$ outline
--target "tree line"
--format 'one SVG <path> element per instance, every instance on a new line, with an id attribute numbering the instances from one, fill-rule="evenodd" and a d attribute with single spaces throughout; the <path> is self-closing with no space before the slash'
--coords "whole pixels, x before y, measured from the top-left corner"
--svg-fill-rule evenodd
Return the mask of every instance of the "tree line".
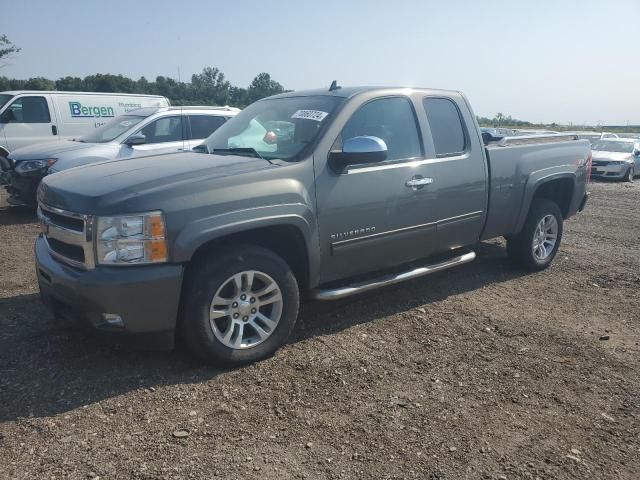
<path id="1" fill-rule="evenodd" d="M 225 105 L 244 107 L 255 101 L 268 96 L 284 92 L 284 87 L 264 72 L 257 75 L 247 88 L 233 86 L 219 69 L 214 67 L 204 67 L 201 73 L 192 75 L 190 83 L 163 76 L 157 76 L 155 81 L 149 81 L 143 76 L 136 80 L 121 75 L 105 74 L 90 75 L 83 78 L 69 76 L 53 80 L 42 77 L 36 77 L 25 80 L 0 77 L 0 91 L 15 90 L 24 90 L 110 92 L 162 95 L 170 99 L 172 105 Z"/>

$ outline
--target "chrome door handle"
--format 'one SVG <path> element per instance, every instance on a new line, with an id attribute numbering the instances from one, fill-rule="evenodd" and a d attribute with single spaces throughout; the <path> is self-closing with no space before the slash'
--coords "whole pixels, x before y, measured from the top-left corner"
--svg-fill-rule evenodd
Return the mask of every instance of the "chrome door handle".
<path id="1" fill-rule="evenodd" d="M 421 177 L 419 178 L 413 178 L 405 183 L 406 186 L 411 188 L 422 187 L 426 185 L 432 184 L 434 182 L 433 178 L 427 178 Z"/>

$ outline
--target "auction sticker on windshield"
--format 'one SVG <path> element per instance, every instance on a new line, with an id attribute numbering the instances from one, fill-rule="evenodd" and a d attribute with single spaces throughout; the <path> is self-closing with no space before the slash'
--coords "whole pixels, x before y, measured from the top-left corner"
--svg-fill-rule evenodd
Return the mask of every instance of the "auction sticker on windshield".
<path id="1" fill-rule="evenodd" d="M 321 111 L 315 110 L 298 110 L 293 114 L 291 118 L 295 118 L 312 120 L 320 122 L 328 115 L 328 112 Z"/>

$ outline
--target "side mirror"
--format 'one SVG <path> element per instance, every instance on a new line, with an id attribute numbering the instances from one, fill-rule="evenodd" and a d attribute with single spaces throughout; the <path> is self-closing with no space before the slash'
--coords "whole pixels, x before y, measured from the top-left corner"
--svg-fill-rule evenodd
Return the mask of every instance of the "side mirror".
<path id="1" fill-rule="evenodd" d="M 192 148 L 192 151 L 198 153 L 208 153 L 208 149 L 206 145 L 207 144 L 199 144 Z"/>
<path id="2" fill-rule="evenodd" d="M 633 153 L 636 157 L 640 156 L 640 149 L 635 149 Z"/>
<path id="3" fill-rule="evenodd" d="M 126 145 L 130 146 L 141 145 L 146 143 L 146 139 L 145 135 L 141 134 L 135 134 L 131 136 L 125 141 Z"/>
<path id="4" fill-rule="evenodd" d="M 388 153 L 387 145 L 382 139 L 372 136 L 358 136 L 344 140 L 342 151 L 331 152 L 329 158 L 330 163 L 336 171 L 342 172 L 346 166 L 356 164 L 377 163 L 386 160 Z"/>

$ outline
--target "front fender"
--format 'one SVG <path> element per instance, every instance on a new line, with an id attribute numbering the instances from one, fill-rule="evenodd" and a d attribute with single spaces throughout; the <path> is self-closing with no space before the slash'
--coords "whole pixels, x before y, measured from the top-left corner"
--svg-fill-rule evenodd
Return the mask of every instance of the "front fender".
<path id="1" fill-rule="evenodd" d="M 309 264 L 309 277 L 312 283 L 317 276 L 319 264 L 319 250 L 317 227 L 314 214 L 308 206 L 302 203 L 293 203 L 256 207 L 219 214 L 196 220 L 185 226 L 178 234 L 173 244 L 172 257 L 176 262 L 183 263 L 190 261 L 197 249 L 208 242 L 231 235 L 265 227 L 286 226 L 293 226 L 300 232 L 304 240 L 307 251 Z"/>

